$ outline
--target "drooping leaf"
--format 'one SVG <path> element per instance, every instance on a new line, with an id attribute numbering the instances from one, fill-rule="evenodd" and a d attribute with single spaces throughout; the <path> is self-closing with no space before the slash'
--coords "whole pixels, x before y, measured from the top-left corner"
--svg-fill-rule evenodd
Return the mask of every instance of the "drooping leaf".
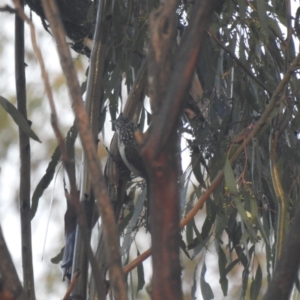
<path id="1" fill-rule="evenodd" d="M 180 205 L 181 211 L 180 216 L 184 210 L 186 203 L 186 197 L 189 185 L 189 180 L 192 172 L 191 172 L 190 168 L 186 168 L 188 169 L 181 175 L 179 182 L 180 190 Z"/>
<path id="2" fill-rule="evenodd" d="M 35 215 L 38 208 L 39 199 L 43 194 L 44 190 L 48 187 L 52 180 L 56 169 L 56 167 L 59 162 L 61 157 L 61 153 L 59 147 L 57 147 L 54 152 L 49 163 L 45 174 L 40 181 L 37 186 L 34 192 L 32 197 L 31 210 L 31 219 L 33 219 Z M 66 147 L 67 151 L 70 159 L 74 159 L 74 146 L 78 133 L 77 127 L 74 122 L 74 125 L 69 129 L 66 140 L 65 139 Z"/>
<path id="3" fill-rule="evenodd" d="M 226 256 L 221 246 L 219 246 L 218 253 L 218 260 L 220 277 L 219 281 L 221 286 L 222 291 L 224 296 L 227 296 L 228 286 L 228 280 L 226 276 L 226 267 L 227 261 Z"/>
<path id="4" fill-rule="evenodd" d="M 193 284 L 191 288 L 191 296 L 193 300 L 196 300 L 197 298 L 196 294 L 197 290 L 197 269 L 198 269 L 196 265 L 193 276 Z"/>
<path id="5" fill-rule="evenodd" d="M 264 0 L 257 0 L 256 2 L 258 15 L 260 22 L 262 26 L 261 32 L 262 30 L 262 35 L 264 36 L 264 40 L 267 40 L 269 33 L 269 29 L 267 20 L 268 18 L 267 14 L 267 10 L 266 1 Z"/>
<path id="6" fill-rule="evenodd" d="M 59 147 L 57 147 L 54 152 L 49 163 L 45 174 L 39 182 L 35 190 L 34 191 L 32 198 L 31 209 L 30 213 L 31 215 L 31 219 L 33 219 L 35 215 L 37 210 L 40 197 L 42 196 L 46 188 L 48 187 L 52 180 L 55 173 L 56 167 L 59 162 L 61 157 L 61 153 Z"/>
<path id="7" fill-rule="evenodd" d="M 180 247 L 188 258 L 191 259 L 191 258 L 187 250 L 187 247 L 182 237 L 182 235 L 180 235 L 180 241 L 179 245 Z"/>
<path id="8" fill-rule="evenodd" d="M 133 211 L 129 211 L 131 212 L 127 214 L 122 220 L 122 221 L 119 222 L 118 227 L 118 231 L 120 235 L 123 231 L 124 231 L 128 224 L 131 219 L 134 212 L 134 210 L 131 210 Z"/>
<path id="9" fill-rule="evenodd" d="M 248 216 L 238 193 L 236 182 L 233 171 L 230 164 L 229 160 L 227 158 L 224 169 L 224 174 L 226 185 L 231 193 L 233 194 L 233 200 L 240 215 L 245 224 L 246 224 L 247 228 L 251 235 L 253 240 L 255 240 L 256 236 L 256 234 L 253 228 L 253 224 Z"/>
<path id="10" fill-rule="evenodd" d="M 193 172 L 198 182 L 205 188 L 206 188 L 206 185 L 204 179 L 203 173 L 201 169 L 201 165 L 206 166 L 206 163 L 203 157 L 203 156 L 200 152 L 200 150 L 197 154 L 194 150 L 192 153 L 192 164 Z"/>
<path id="11" fill-rule="evenodd" d="M 259 263 L 257 269 L 255 277 L 256 278 L 252 281 L 250 291 L 250 299 L 252 300 L 256 300 L 258 298 L 262 284 L 262 271 Z"/>
<path id="12" fill-rule="evenodd" d="M 228 274 L 240 261 L 241 260 L 237 259 L 233 261 L 226 267 L 225 273 Z"/>
<path id="13" fill-rule="evenodd" d="M 189 248 L 193 246 L 192 245 L 194 246 L 195 241 L 196 243 L 197 246 L 194 249 L 192 257 L 192 259 L 196 257 L 202 250 L 202 249 L 206 249 L 206 245 L 207 245 L 209 240 L 210 240 L 211 235 L 208 236 L 204 239 L 198 237 L 195 239 L 191 245 L 189 245 Z"/>
<path id="14" fill-rule="evenodd" d="M 204 261 L 204 263 L 201 272 L 200 278 L 200 282 L 201 292 L 204 300 L 209 300 L 214 299 L 214 295 L 210 285 L 205 281 L 206 265 Z"/>
<path id="15" fill-rule="evenodd" d="M 56 264 L 60 263 L 62 260 L 65 247 L 64 247 L 60 250 L 60 254 L 59 252 L 55 257 L 51 258 L 51 263 Z"/>
<path id="16" fill-rule="evenodd" d="M 124 239 L 123 243 L 121 247 L 121 254 L 123 255 L 128 252 L 133 239 L 132 237 L 132 233 L 135 229 L 138 220 L 142 211 L 147 192 L 147 188 L 143 189 L 143 190 L 138 197 L 131 220 L 130 220 L 126 230 Z"/>
<path id="17" fill-rule="evenodd" d="M 241 0 L 238 0 L 239 8 L 239 15 L 241 22 L 242 25 L 244 25 L 245 21 L 246 9 L 246 5 L 245 1 Z"/>
<path id="18" fill-rule="evenodd" d="M 192 221 L 190 222 L 186 225 L 186 240 L 188 245 L 191 244 L 192 240 L 193 242 L 193 226 Z"/>
<path id="19" fill-rule="evenodd" d="M 137 274 L 138 280 L 137 291 L 136 295 L 142 288 L 143 290 L 144 284 L 145 286 L 144 270 L 143 263 L 139 263 L 141 264 L 138 264 L 137 269 Z M 137 251 L 137 256 L 141 255 L 140 254 L 138 250 Z"/>
<path id="20" fill-rule="evenodd" d="M 225 164 L 224 171 L 224 176 L 226 184 L 226 185 L 231 193 L 234 195 L 236 195 L 238 194 L 237 185 L 236 187 L 236 182 L 232 168 L 228 159 L 227 157 Z"/>
<path id="21" fill-rule="evenodd" d="M 7 99 L 1 96 L 0 97 L 0 104 L 3 108 L 13 119 L 20 129 L 21 130 L 31 138 L 36 141 L 41 142 L 37 135 L 34 132 L 31 128 L 27 120 L 24 119 L 24 118 L 14 105 L 10 103 Z"/>

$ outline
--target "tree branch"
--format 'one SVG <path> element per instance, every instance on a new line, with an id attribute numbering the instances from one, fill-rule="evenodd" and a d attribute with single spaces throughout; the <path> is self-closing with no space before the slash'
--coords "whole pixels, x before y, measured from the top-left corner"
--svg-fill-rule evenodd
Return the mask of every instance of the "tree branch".
<path id="1" fill-rule="evenodd" d="M 176 147 L 178 138 L 175 125 L 168 137 L 168 144 L 157 158 L 152 155 L 152 151 L 158 151 L 157 146 L 151 143 L 141 149 L 147 171 L 147 201 L 150 202 L 150 229 L 152 241 L 152 261 L 153 265 L 152 294 L 152 299 L 182 299 L 181 277 L 179 254 L 179 194 L 177 182 L 179 171 L 179 166 L 176 154 Z M 172 69 L 173 59 L 176 40 L 177 24 L 177 19 L 176 10 L 179 4 L 177 0 L 171 0 L 167 1 L 161 1 L 161 6 L 150 15 L 150 40 L 148 60 L 148 89 L 154 118 L 161 113 L 161 108 L 164 103 L 168 83 Z M 150 138 L 156 138 L 158 132 L 149 130 Z M 164 114 L 166 120 L 167 114 Z M 169 284 L 161 284 L 164 282 Z"/>
<path id="2" fill-rule="evenodd" d="M 4 280 L 4 290 L 8 290 L 6 291 L 13 296 L 12 297 L 8 299 L 23 300 L 29 300 L 30 298 L 26 296 L 23 289 L 19 279 L 14 265 L 9 252 L 5 241 L 3 236 L 1 226 L 0 229 L 0 272 L 1 276 Z M 1 291 L 2 295 L 3 291 Z"/>
<path id="3" fill-rule="evenodd" d="M 89 128 L 89 123 L 88 116 L 82 101 L 81 92 L 73 62 L 65 37 L 58 10 L 54 1 L 43 0 L 43 6 L 57 44 L 58 50 L 63 71 L 66 77 L 69 90 L 73 103 L 78 128 L 83 147 L 87 158 L 93 185 L 93 189 L 98 205 L 98 209 L 102 219 L 103 231 L 108 261 L 111 284 L 116 299 L 127 299 L 127 290 L 121 265 L 121 260 L 119 250 L 119 242 L 116 223 L 110 201 L 101 171 L 100 163 L 98 159 L 95 147 L 95 142 Z"/>
<path id="4" fill-rule="evenodd" d="M 299 232 L 300 224 L 300 207 L 298 207 L 295 216 L 294 220 L 286 237 L 283 247 L 282 253 L 276 265 L 275 270 L 273 274 L 273 278 L 263 299 L 266 300 L 288 300 L 295 280 L 296 278 L 300 263 L 300 230 Z"/>

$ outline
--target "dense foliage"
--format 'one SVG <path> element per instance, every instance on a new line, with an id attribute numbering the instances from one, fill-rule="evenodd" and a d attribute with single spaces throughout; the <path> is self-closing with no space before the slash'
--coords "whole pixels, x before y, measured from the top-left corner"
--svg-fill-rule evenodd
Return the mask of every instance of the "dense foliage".
<path id="1" fill-rule="evenodd" d="M 214 299 L 214 292 L 205 277 L 208 271 L 206 254 L 213 250 L 218 266 L 218 277 L 224 297 L 229 293 L 229 274 L 242 269 L 240 278 L 235 278 L 239 283 L 240 290 L 237 299 L 261 299 L 267 282 L 271 280 L 276 264 L 283 252 L 283 244 L 286 234 L 294 220 L 299 201 L 300 186 L 299 175 L 300 168 L 299 135 L 300 122 L 299 107 L 300 100 L 298 42 L 300 9 L 296 10 L 291 1 L 262 1 L 226 0 L 220 2 L 214 13 L 195 66 L 195 71 L 189 92 L 185 96 L 180 122 L 177 129 L 180 139 L 177 151 L 181 165 L 181 173 L 179 178 L 181 218 L 188 216 L 189 222 L 181 229 L 181 255 L 195 261 L 194 282 L 188 282 L 188 293 L 194 298 L 201 292 L 203 299 Z M 101 58 L 97 69 L 90 65 L 86 82 L 81 83 L 82 93 L 86 92 L 90 84 L 93 96 L 87 99 L 88 110 L 95 136 L 104 135 L 105 125 L 116 118 L 122 111 L 137 123 L 141 132 L 146 131 L 157 108 L 149 99 L 149 73 L 147 82 L 147 68 L 151 68 L 149 20 L 152 11 L 159 7 L 159 1 L 93 1 L 58 1 L 64 27 L 74 50 L 93 59 L 90 40 L 99 32 Z M 135 238 L 138 233 L 150 230 L 146 183 L 131 176 L 118 155 L 116 139 L 113 137 L 105 169 L 105 178 L 120 233 L 122 261 L 126 266 L 134 252 L 140 255 L 138 243 L 135 252 Z M 65 252 L 64 265 L 66 277 L 75 273 L 79 265 L 83 273 L 73 295 L 78 293 L 84 297 L 87 291 L 87 259 L 82 259 L 80 243 L 81 236 L 77 235 L 75 255 Z M 188 26 L 193 26 L 191 15 L 195 6 L 194 1 L 180 1 L 175 17 L 177 24 L 177 36 L 171 48 L 172 68 L 176 65 L 176 55 Z M 39 199 L 52 180 L 60 157 L 60 151 L 57 147 L 47 171 L 33 194 L 31 214 L 38 214 Z M 93 194 L 88 180 L 84 179 L 82 188 L 90 231 L 97 220 Z M 66 244 L 73 242 L 76 223 L 76 213 L 72 205 L 68 205 L 65 221 Z M 106 287 L 107 260 L 103 252 L 103 238 L 101 230 L 96 257 L 103 278 L 102 287 Z M 144 287 L 144 270 L 141 262 L 137 267 L 137 287 L 128 279 L 133 297 Z M 50 29 L 40 1 L 27 0 L 28 6 L 41 17 L 45 29 Z M 76 128 L 72 126 L 66 139 L 69 156 L 74 157 L 73 149 L 77 133 Z M 93 300 L 97 291 L 93 277 L 88 297 Z M 33 138 L 37 138 L 27 125 L 18 123 Z M 205 212 L 196 216 L 193 210 L 194 204 Z M 83 167 L 81 178 L 88 178 L 88 167 Z M 96 18 L 98 5 L 102 5 L 101 18 Z M 294 294 L 300 285 L 296 278 Z M 5 99 L 0 98 L 2 106 L 8 105 Z M 183 269 L 187 268 L 187 260 L 183 260 Z M 13 116 L 12 108 L 7 110 Z M 61 261 L 59 257 L 52 261 Z"/>

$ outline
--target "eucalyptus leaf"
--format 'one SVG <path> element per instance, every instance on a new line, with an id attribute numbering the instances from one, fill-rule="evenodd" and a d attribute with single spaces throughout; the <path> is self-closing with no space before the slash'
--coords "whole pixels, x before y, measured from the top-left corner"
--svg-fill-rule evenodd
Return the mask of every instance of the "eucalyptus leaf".
<path id="1" fill-rule="evenodd" d="M 12 104 L 5 98 L 1 96 L 0 97 L 0 104 L 3 108 L 13 119 L 20 129 L 21 130 L 31 138 L 36 141 L 40 142 L 41 143 L 40 139 L 38 137 L 31 128 L 28 122 L 21 114 L 16 108 L 13 104 Z"/>
<path id="2" fill-rule="evenodd" d="M 57 147 L 54 152 L 49 163 L 45 174 L 39 182 L 37 186 L 34 191 L 31 202 L 31 208 L 30 212 L 31 216 L 31 219 L 33 219 L 36 213 L 38 206 L 40 197 L 42 196 L 46 188 L 48 187 L 52 180 L 55 173 L 56 167 L 59 162 L 61 157 L 61 153 L 59 147 Z"/>
<path id="3" fill-rule="evenodd" d="M 144 270 L 143 263 L 139 263 L 141 264 L 138 264 L 137 269 L 138 282 L 137 289 L 137 294 L 142 288 L 143 290 L 144 284 L 145 286 L 145 281 Z M 141 255 L 140 254 L 138 250 L 137 251 L 137 256 Z"/>
<path id="4" fill-rule="evenodd" d="M 134 230 L 143 208 L 144 202 L 146 198 L 147 192 L 147 188 L 145 188 L 139 195 L 135 205 L 134 212 L 130 221 L 127 227 L 125 234 L 123 243 L 121 247 L 121 254 L 124 255 L 128 252 L 133 239 L 132 237 L 132 233 Z"/>
<path id="5" fill-rule="evenodd" d="M 226 269 L 227 261 L 226 256 L 222 248 L 223 247 L 219 247 L 218 252 L 218 262 L 219 266 L 220 280 L 219 280 L 223 293 L 224 296 L 227 296 L 228 286 L 228 280 L 226 276 Z"/>
<path id="6" fill-rule="evenodd" d="M 205 281 L 206 265 L 204 261 L 204 263 L 201 271 L 200 280 L 200 286 L 202 295 L 204 300 L 209 300 L 214 299 L 214 295 L 211 286 Z"/>
<path id="7" fill-rule="evenodd" d="M 242 219 L 246 225 L 248 230 L 251 235 L 253 240 L 257 239 L 256 238 L 256 233 L 253 228 L 253 224 L 251 220 L 247 214 L 242 202 L 241 201 L 240 196 L 237 189 L 236 182 L 229 160 L 227 158 L 224 169 L 224 174 L 226 185 L 229 189 L 229 190 L 233 195 L 233 200 L 240 215 Z"/>
<path id="8" fill-rule="evenodd" d="M 51 263 L 55 264 L 59 264 L 62 260 L 65 247 L 64 247 L 60 250 L 60 254 L 59 252 L 55 257 L 51 258 Z"/>
<path id="9" fill-rule="evenodd" d="M 250 291 L 250 299 L 252 300 L 256 300 L 258 298 L 259 294 L 262 284 L 262 277 L 263 279 L 262 271 L 260 265 L 259 263 L 256 272 L 255 279 L 252 281 Z"/>
<path id="10" fill-rule="evenodd" d="M 267 19 L 268 19 L 267 12 L 266 0 L 256 0 L 256 2 L 257 10 L 260 22 L 262 26 L 262 31 L 261 29 L 262 35 L 263 35 L 265 40 L 267 40 L 269 33 L 269 29 Z"/>

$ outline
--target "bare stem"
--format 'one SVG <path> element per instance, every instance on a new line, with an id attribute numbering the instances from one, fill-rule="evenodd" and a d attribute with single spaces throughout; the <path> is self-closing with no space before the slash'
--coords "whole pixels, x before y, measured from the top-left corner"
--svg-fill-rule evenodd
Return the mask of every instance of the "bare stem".
<path id="1" fill-rule="evenodd" d="M 30 199 L 31 177 L 31 167 L 30 144 L 29 136 L 21 130 L 19 130 L 20 168 L 20 192 L 19 190 L 20 204 L 21 232 L 22 254 L 23 275 L 24 289 L 29 300 L 35 300 L 34 276 L 33 269 L 32 250 L 31 227 L 31 217 L 30 210 L 31 206 Z M 18 109 L 22 116 L 27 120 L 27 109 L 26 88 L 24 42 L 24 21 L 17 13 L 15 16 L 15 77 L 17 101 Z M 21 0 L 18 3 L 18 10 L 23 12 L 24 6 L 24 2 Z"/>
<path id="2" fill-rule="evenodd" d="M 76 284 L 78 279 L 80 276 L 80 272 L 78 269 L 74 274 L 70 284 L 66 293 L 64 297 L 63 296 L 63 300 L 68 300 L 71 293 L 73 289 Z"/>

